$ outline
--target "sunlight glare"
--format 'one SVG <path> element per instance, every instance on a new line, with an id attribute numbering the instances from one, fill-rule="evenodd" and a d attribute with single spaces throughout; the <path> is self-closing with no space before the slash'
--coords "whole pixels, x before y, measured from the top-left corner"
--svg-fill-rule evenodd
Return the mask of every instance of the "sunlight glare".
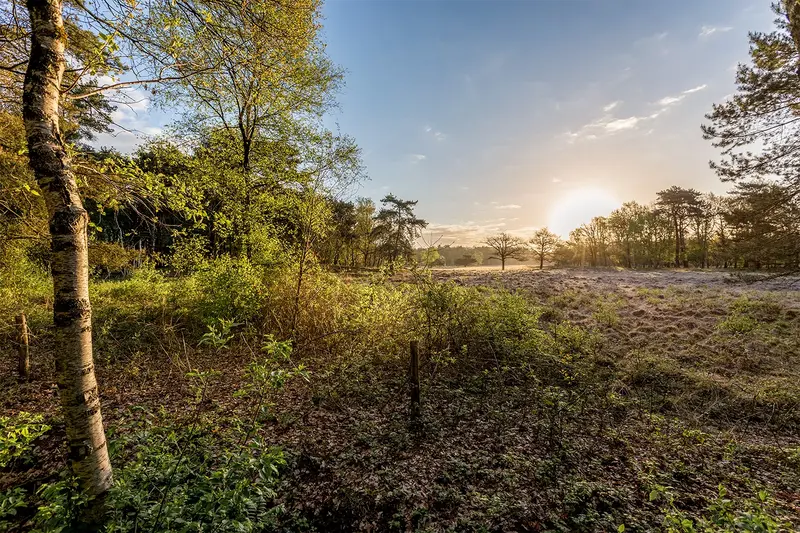
<path id="1" fill-rule="evenodd" d="M 606 216 L 621 205 L 620 201 L 607 191 L 596 187 L 584 188 L 571 191 L 557 201 L 550 213 L 549 222 L 550 230 L 566 239 L 571 231 L 584 223 L 588 223 L 595 216 Z"/>

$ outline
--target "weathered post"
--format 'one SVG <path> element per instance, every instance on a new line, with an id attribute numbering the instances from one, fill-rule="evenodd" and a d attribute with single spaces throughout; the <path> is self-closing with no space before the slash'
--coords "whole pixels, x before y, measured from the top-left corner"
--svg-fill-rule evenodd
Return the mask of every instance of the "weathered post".
<path id="1" fill-rule="evenodd" d="M 410 356 L 411 354 L 410 367 L 411 395 L 411 415 L 412 419 L 417 419 L 420 414 L 420 389 L 419 366 L 419 342 L 416 340 L 412 340 L 410 344 Z"/>
<path id="2" fill-rule="evenodd" d="M 20 315 L 16 316 L 15 320 L 18 332 L 18 370 L 20 378 L 27 380 L 30 379 L 29 339 L 25 314 L 21 313 Z"/>

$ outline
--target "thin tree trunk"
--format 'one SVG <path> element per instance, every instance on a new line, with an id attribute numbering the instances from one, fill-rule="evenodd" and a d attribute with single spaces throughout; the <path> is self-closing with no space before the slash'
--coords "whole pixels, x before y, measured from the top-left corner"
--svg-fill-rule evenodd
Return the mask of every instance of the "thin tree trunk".
<path id="1" fill-rule="evenodd" d="M 31 26 L 31 47 L 23 94 L 23 115 L 26 131 L 30 163 L 48 208 L 52 256 L 52 273 L 54 285 L 54 318 L 58 383 L 72 470 L 84 488 L 98 503 L 93 510 L 102 509 L 102 497 L 112 485 L 112 473 L 108 455 L 100 408 L 100 400 L 94 372 L 91 331 L 91 310 L 88 287 L 87 213 L 82 204 L 59 127 L 60 86 L 65 66 L 64 52 L 66 37 L 63 23 L 60 0 L 27 0 Z M 90 514 L 85 520 L 93 521 L 99 514 Z"/>
<path id="2" fill-rule="evenodd" d="M 679 226 L 677 218 L 674 219 L 675 235 L 675 258 L 674 263 L 676 268 L 680 267 L 680 235 Z"/>
<path id="3" fill-rule="evenodd" d="M 19 377 L 25 380 L 30 380 L 30 365 L 29 342 L 27 323 L 25 314 L 22 313 L 15 318 L 18 331 L 18 367 Z"/>

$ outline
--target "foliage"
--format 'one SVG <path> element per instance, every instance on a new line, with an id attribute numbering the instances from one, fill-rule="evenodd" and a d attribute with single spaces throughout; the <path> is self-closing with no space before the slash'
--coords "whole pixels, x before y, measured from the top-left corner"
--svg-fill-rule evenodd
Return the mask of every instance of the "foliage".
<path id="1" fill-rule="evenodd" d="M 768 494 L 764 491 L 759 491 L 756 499 L 737 506 L 734 502 L 726 497 L 728 490 L 722 485 L 718 486 L 718 496 L 698 518 L 694 520 L 676 508 L 673 495 L 664 488 L 651 492 L 650 497 L 651 501 L 659 497 L 667 499 L 667 506 L 665 510 L 664 529 L 666 533 L 735 533 L 739 532 L 760 533 L 777 533 L 790 525 L 781 523 L 773 514 L 772 507 Z"/>
<path id="2" fill-rule="evenodd" d="M 268 520 L 279 468 L 285 463 L 281 452 L 266 445 L 257 438 L 250 438 L 247 442 L 236 445 L 236 435 L 221 438 L 214 428 L 201 422 L 194 428 L 166 427 L 146 421 L 111 446 L 120 452 L 117 461 L 123 461 L 116 474 L 117 481 L 110 496 L 111 518 L 107 531 L 134 531 L 146 528 L 162 531 L 185 532 L 214 527 L 219 531 L 254 531 Z M 163 489 L 154 491 L 155 486 Z"/>
<path id="3" fill-rule="evenodd" d="M 109 443 L 115 465 L 115 484 L 108 497 L 107 506 L 109 513 L 105 529 L 108 533 L 145 530 L 184 532 L 207 528 L 225 532 L 262 531 L 276 511 L 272 502 L 280 468 L 286 463 L 281 451 L 267 445 L 257 437 L 242 434 L 235 430 L 223 435 L 207 420 L 196 421 L 190 428 L 155 420 L 150 414 L 139 412 L 122 430 L 120 436 Z M 65 474 L 60 481 L 42 485 L 37 494 L 41 502 L 34 518 L 35 531 L 49 532 L 68 531 L 86 501 L 75 480 Z M 22 506 L 23 492 L 17 491 L 0 498 L 0 508 L 4 509 L 6 516 L 13 515 L 13 508 Z"/>
<path id="4" fill-rule="evenodd" d="M 172 246 L 170 261 L 170 266 L 178 273 L 186 274 L 194 272 L 202 267 L 207 257 L 208 251 L 206 247 L 206 239 L 196 235 L 182 236 L 176 238 Z"/>
<path id="5" fill-rule="evenodd" d="M 211 324 L 207 325 L 208 331 L 200 338 L 199 345 L 207 345 L 212 347 L 218 351 L 228 347 L 228 343 L 235 337 L 231 330 L 235 327 L 241 325 L 225 318 L 218 318 L 218 324 Z"/>
<path id="6" fill-rule="evenodd" d="M 14 461 L 24 457 L 28 451 L 32 442 L 52 428 L 43 422 L 43 416 L 22 412 L 17 415 L 12 417 L 0 416 L 0 468 L 4 468 Z"/>
<path id="7" fill-rule="evenodd" d="M 100 275 L 104 277 L 108 277 L 112 275 L 124 275 L 132 271 L 133 267 L 142 259 L 142 254 L 136 250 L 126 248 L 120 244 L 108 242 L 99 242 L 95 241 L 90 243 L 89 248 L 89 259 L 90 267 L 96 275 Z"/>
<path id="8" fill-rule="evenodd" d="M 197 312 L 201 320 L 207 324 L 220 319 L 224 319 L 246 323 L 259 317 L 265 291 L 263 272 L 245 259 L 234 259 L 227 257 L 222 257 L 207 264 L 187 281 L 187 288 L 195 303 L 193 312 Z"/>
<path id="9" fill-rule="evenodd" d="M 750 62 L 739 64 L 735 76 L 737 92 L 723 102 L 715 105 L 706 117 L 710 123 L 703 125 L 703 134 L 721 153 L 721 159 L 710 164 L 722 180 L 737 183 L 738 214 L 732 217 L 739 229 L 747 255 L 756 261 L 763 261 L 762 256 L 780 255 L 779 261 L 789 261 L 796 267 L 800 229 L 797 225 L 799 179 L 796 170 L 799 156 L 796 147 L 798 128 L 795 108 L 800 100 L 800 82 L 797 75 L 797 66 L 800 55 L 800 14 L 792 2 L 774 2 L 773 7 L 776 17 L 773 32 L 750 32 Z"/>
<path id="10" fill-rule="evenodd" d="M 80 490 L 78 480 L 67 471 L 62 471 L 59 481 L 44 484 L 38 489 L 37 494 L 41 502 L 32 521 L 35 526 L 33 530 L 35 533 L 68 532 L 73 529 L 73 525 L 79 518 L 82 508 L 86 506 L 89 501 L 88 497 Z"/>
<path id="11" fill-rule="evenodd" d="M 5 531 L 12 528 L 14 518 L 18 515 L 19 511 L 27 506 L 26 491 L 20 487 L 15 487 L 6 491 L 0 492 L 0 529 Z"/>

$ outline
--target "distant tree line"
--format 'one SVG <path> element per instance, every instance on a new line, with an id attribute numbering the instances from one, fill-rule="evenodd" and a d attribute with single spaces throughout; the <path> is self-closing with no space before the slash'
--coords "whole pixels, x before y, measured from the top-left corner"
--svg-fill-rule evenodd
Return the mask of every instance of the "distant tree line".
<path id="1" fill-rule="evenodd" d="M 557 265 L 582 266 L 622 266 L 630 268 L 691 267 L 703 268 L 794 269 L 800 265 L 800 234 L 795 233 L 793 238 L 780 238 L 792 226 L 797 227 L 797 204 L 777 206 L 769 212 L 765 210 L 766 205 L 780 197 L 776 186 L 740 187 L 730 196 L 702 194 L 696 190 L 672 187 L 659 192 L 656 201 L 649 206 L 629 201 L 606 217 L 596 217 L 572 231 L 568 240 L 557 247 L 553 254 L 553 260 Z"/>
<path id="2" fill-rule="evenodd" d="M 525 262 L 542 268 L 547 263 L 564 266 L 647 268 L 681 267 L 688 268 L 799 269 L 800 263 L 800 196 L 789 198 L 780 184 L 764 182 L 738 184 L 731 194 L 722 196 L 674 186 L 657 193 L 656 200 L 648 205 L 628 201 L 607 216 L 596 217 L 570 232 L 568 239 L 563 240 L 545 227 L 538 230 L 528 239 L 503 232 L 489 237 L 479 247 L 443 246 L 423 248 L 417 251 L 417 261 L 432 266 L 477 266 L 483 264 L 496 264 L 504 268 L 507 261 Z"/>

